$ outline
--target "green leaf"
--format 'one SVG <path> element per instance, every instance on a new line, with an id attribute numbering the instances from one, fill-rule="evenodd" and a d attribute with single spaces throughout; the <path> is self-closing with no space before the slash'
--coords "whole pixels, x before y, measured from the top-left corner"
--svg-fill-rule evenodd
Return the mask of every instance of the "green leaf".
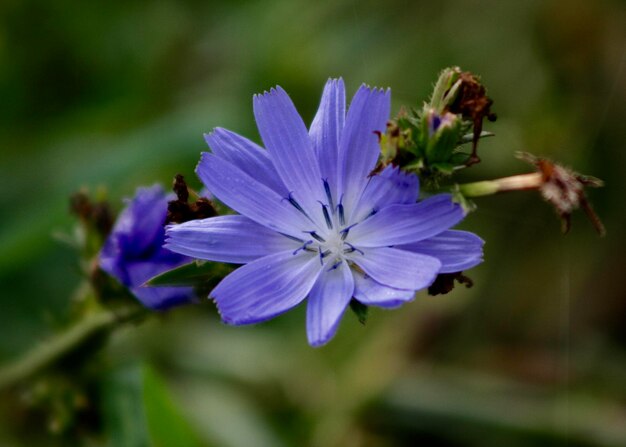
<path id="1" fill-rule="evenodd" d="M 101 388 L 102 411 L 105 431 L 109 436 L 108 445 L 113 446 L 138 447 L 165 447 L 169 446 L 194 447 L 201 445 L 198 437 L 188 424 L 172 400 L 164 383 L 152 369 L 137 363 L 114 369 L 104 377 Z"/>
<path id="2" fill-rule="evenodd" d="M 146 419 L 143 406 L 142 391 L 142 378 L 141 369 L 137 363 L 113 371 L 104 378 L 101 389 L 102 403 L 102 411 L 104 422 L 105 432 L 109 434 L 108 444 L 112 446 L 141 447 L 147 447 L 151 445 L 148 432 Z"/>
<path id="3" fill-rule="evenodd" d="M 149 433 L 152 447 L 161 447 L 175 446 L 182 447 L 195 447 L 201 445 L 198 435 L 193 430 L 181 413 L 177 405 L 172 399 L 165 383 L 154 370 L 148 367 L 143 367 L 143 400 Z"/>
<path id="4" fill-rule="evenodd" d="M 358 319 L 361 324 L 365 324 L 367 322 L 368 312 L 368 306 L 365 305 L 353 298 L 350 302 L 350 309 L 354 312 Z"/>
<path id="5" fill-rule="evenodd" d="M 165 286 L 191 286 L 202 285 L 210 281 L 224 276 L 228 273 L 228 269 L 223 264 L 195 261 L 162 273 L 148 280 L 145 285 L 154 287 Z"/>

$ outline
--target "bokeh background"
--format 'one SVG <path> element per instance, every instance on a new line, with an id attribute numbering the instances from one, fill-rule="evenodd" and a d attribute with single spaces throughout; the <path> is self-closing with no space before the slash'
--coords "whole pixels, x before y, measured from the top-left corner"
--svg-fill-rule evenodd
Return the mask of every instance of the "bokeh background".
<path id="1" fill-rule="evenodd" d="M 362 82 L 393 88 L 393 110 L 425 101 L 440 69 L 455 64 L 482 76 L 499 118 L 485 127 L 497 134 L 480 145 L 481 162 L 458 179 L 468 181 L 527 172 L 530 168 L 512 156 L 517 149 L 548 156 L 607 182 L 605 188 L 588 192 L 609 233 L 600 239 L 581 213 L 574 216 L 571 234 L 562 236 L 553 210 L 532 192 L 485 198 L 461 226 L 485 238 L 485 263 L 469 272 L 476 285 L 436 297 L 419 294 L 415 301 L 396 311 L 372 310 L 364 327 L 348 312 L 333 342 L 317 350 L 306 345 L 303 307 L 265 324 L 244 328 L 224 327 L 211 304 L 183 308 L 115 333 L 99 357 L 96 375 L 99 400 L 91 403 L 96 420 L 77 422 L 64 433 L 48 418 L 23 421 L 20 399 L 5 406 L 0 423 L 0 445 L 65 445 L 324 446 L 626 446 L 626 322 L 624 204 L 626 85 L 626 5 L 619 0 L 439 1 L 272 0 L 268 1 L 114 1 L 102 2 L 3 0 L 0 6 L 0 362 L 4 364 L 68 324 L 74 291 L 82 279 L 75 252 L 52 236 L 70 231 L 75 222 L 68 212 L 68 197 L 81 187 L 104 191 L 116 207 L 140 185 L 169 184 L 174 174 L 183 173 L 198 188 L 193 171 L 204 145 L 202 134 L 219 125 L 259 140 L 251 109 L 251 95 L 279 84 L 289 92 L 305 120 L 310 123 L 327 77 L 344 76 L 350 96 Z"/>

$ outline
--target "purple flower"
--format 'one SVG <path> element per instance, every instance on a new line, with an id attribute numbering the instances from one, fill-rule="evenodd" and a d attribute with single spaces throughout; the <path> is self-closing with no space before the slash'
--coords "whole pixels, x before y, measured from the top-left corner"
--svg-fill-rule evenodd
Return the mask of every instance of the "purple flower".
<path id="1" fill-rule="evenodd" d="M 279 87 L 254 98 L 254 114 L 266 150 L 233 132 L 219 128 L 205 137 L 213 153 L 203 153 L 196 172 L 211 193 L 240 214 L 216 217 L 167 227 L 166 247 L 176 252 L 207 260 L 245 264 L 227 276 L 211 293 L 225 322 L 232 324 L 250 324 L 270 319 L 297 305 L 308 296 L 307 329 L 309 343 L 314 346 L 325 344 L 335 333 L 340 319 L 353 296 L 364 304 L 390 308 L 412 299 L 416 290 L 428 287 L 439 273 L 468 268 L 481 262 L 482 241 L 471 233 L 447 230 L 465 217 L 462 208 L 451 201 L 451 195 L 436 195 L 418 203 L 418 178 L 388 166 L 380 175 L 368 177 L 378 160 L 379 148 L 375 131 L 384 130 L 390 109 L 390 92 L 362 86 L 355 95 L 346 116 L 344 83 L 340 78 L 326 84 L 319 109 L 308 132 L 286 92 Z"/>
<path id="2" fill-rule="evenodd" d="M 111 233 L 105 242 L 99 257 L 100 267 L 129 289 L 143 305 L 156 310 L 160 310 L 188 302 L 193 298 L 192 289 L 176 287 L 141 287 L 145 282 L 158 274 L 191 261 L 186 257 L 162 248 L 165 234 L 163 225 L 166 217 L 168 200 L 174 199 L 165 194 L 161 186 L 156 185 L 148 188 L 139 188 L 134 198 L 128 202 L 127 206 L 118 217 Z"/>

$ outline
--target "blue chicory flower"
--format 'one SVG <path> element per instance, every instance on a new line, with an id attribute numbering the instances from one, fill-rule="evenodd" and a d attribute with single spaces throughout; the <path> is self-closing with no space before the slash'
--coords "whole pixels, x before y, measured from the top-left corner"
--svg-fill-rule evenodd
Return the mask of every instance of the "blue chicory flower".
<path id="1" fill-rule="evenodd" d="M 168 201 L 173 199 L 173 195 L 167 195 L 159 185 L 145 188 L 138 188 L 135 197 L 127 203 L 127 207 L 120 214 L 100 253 L 99 259 L 100 267 L 129 289 L 143 305 L 155 310 L 162 310 L 191 301 L 193 297 L 193 289 L 186 287 L 141 287 L 147 280 L 161 273 L 192 261 L 191 259 L 163 248 L 165 234 L 164 225 L 166 217 Z"/>
<path id="2" fill-rule="evenodd" d="M 176 252 L 205 260 L 245 264 L 224 278 L 211 293 L 225 322 L 235 325 L 257 323 L 274 317 L 297 305 L 308 296 L 307 319 L 308 342 L 315 347 L 332 339 L 343 313 L 353 297 L 364 304 L 392 308 L 412 299 L 416 291 L 428 287 L 440 272 L 455 272 L 472 267 L 481 262 L 483 240 L 468 232 L 447 230 L 464 218 L 464 210 L 446 193 L 417 202 L 419 189 L 417 177 L 389 166 L 378 175 L 370 176 L 380 155 L 376 132 L 384 129 L 390 112 L 390 92 L 363 86 L 356 92 L 346 116 L 344 81 L 330 79 L 326 85 L 319 109 L 308 131 L 286 92 L 280 86 L 254 98 L 254 113 L 260 134 L 267 150 L 232 132 L 219 127 L 205 137 L 213 153 L 203 153 L 196 172 L 211 193 L 241 215 L 226 215 L 167 227 L 166 247 Z"/>

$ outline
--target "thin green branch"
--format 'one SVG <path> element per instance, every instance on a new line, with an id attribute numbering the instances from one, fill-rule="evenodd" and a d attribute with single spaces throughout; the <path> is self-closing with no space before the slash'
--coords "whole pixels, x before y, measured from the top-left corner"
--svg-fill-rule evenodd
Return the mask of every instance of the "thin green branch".
<path id="1" fill-rule="evenodd" d="M 123 324 L 136 319 L 146 313 L 145 309 L 136 305 L 110 310 L 105 310 L 89 315 L 67 330 L 36 346 L 14 362 L 0 369 L 0 390 L 27 379 L 76 350 L 89 341 L 97 337 L 111 332 Z"/>

